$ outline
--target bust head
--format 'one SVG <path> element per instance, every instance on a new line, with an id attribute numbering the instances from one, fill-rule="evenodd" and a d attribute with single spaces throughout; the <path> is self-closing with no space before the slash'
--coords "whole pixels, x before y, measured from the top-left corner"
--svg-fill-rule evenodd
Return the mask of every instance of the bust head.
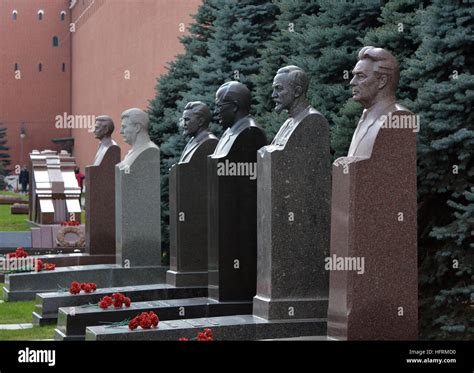
<path id="1" fill-rule="evenodd" d="M 125 142 L 133 147 L 137 140 L 138 139 L 145 140 L 149 139 L 148 131 L 149 127 L 149 118 L 147 113 L 140 109 L 136 108 L 132 108 L 127 110 L 123 112 L 121 116 L 122 124 L 120 133 L 123 137 Z"/>
<path id="2" fill-rule="evenodd" d="M 100 140 L 101 140 L 106 137 L 110 137 L 112 134 L 114 130 L 114 125 L 113 121 L 111 117 L 105 115 L 101 115 L 101 116 L 96 117 L 94 132 L 95 137 Z"/>
<path id="3" fill-rule="evenodd" d="M 183 135 L 185 136 L 189 135 L 193 136 L 198 133 L 202 129 L 207 129 L 209 125 L 211 118 L 211 114 L 210 110 L 208 106 L 202 102 L 197 101 L 187 103 L 184 109 L 182 117 L 180 119 L 180 126 L 183 130 Z"/>
<path id="4" fill-rule="evenodd" d="M 217 89 L 215 102 L 216 106 L 215 113 L 218 115 L 220 122 L 225 128 L 230 127 L 240 119 L 248 115 L 250 110 L 251 100 L 250 90 L 242 83 L 235 81 L 225 82 L 218 90 Z"/>
<path id="5" fill-rule="evenodd" d="M 285 110 L 289 111 L 291 115 L 292 109 L 297 106 L 300 102 L 305 101 L 309 85 L 309 80 L 304 70 L 294 65 L 290 65 L 279 69 L 274 78 L 272 87 L 273 89 L 272 98 L 276 105 L 275 110 L 278 114 Z"/>
<path id="6" fill-rule="evenodd" d="M 394 98 L 399 79 L 399 67 L 395 57 L 385 49 L 368 46 L 360 50 L 358 56 L 358 61 L 352 72 L 354 76 L 350 83 L 352 87 L 353 99 L 362 104 L 365 108 L 369 108 L 379 101 L 388 98 Z"/>

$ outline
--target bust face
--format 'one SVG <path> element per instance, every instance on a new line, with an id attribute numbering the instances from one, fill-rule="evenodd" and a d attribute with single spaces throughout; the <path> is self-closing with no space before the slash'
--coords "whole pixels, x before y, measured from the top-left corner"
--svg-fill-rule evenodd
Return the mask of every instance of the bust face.
<path id="1" fill-rule="evenodd" d="M 237 105 L 235 101 L 231 101 L 223 98 L 223 94 L 221 90 L 216 93 L 216 98 L 215 102 L 216 106 L 215 112 L 219 118 L 219 122 L 223 125 L 224 129 L 230 127 L 235 123 L 236 111 L 235 109 Z"/>
<path id="2" fill-rule="evenodd" d="M 106 121 L 98 120 L 95 123 L 94 134 L 96 139 L 102 140 L 106 135 L 108 129 L 107 127 L 107 123 Z"/>
<path id="3" fill-rule="evenodd" d="M 180 120 L 180 127 L 182 127 L 183 131 L 183 136 L 191 135 L 192 136 L 196 133 L 197 133 L 200 127 L 200 123 L 201 119 L 199 115 L 191 110 L 184 110 L 183 114 Z"/>
<path id="4" fill-rule="evenodd" d="M 130 122 L 129 118 L 123 118 L 122 120 L 120 133 L 126 143 L 133 146 L 135 144 L 138 133 L 137 125 L 134 124 Z"/>
<path id="5" fill-rule="evenodd" d="M 295 99 L 295 93 L 294 88 L 290 80 L 289 74 L 277 74 L 274 78 L 272 87 L 273 89 L 272 98 L 275 103 L 275 110 L 278 114 L 285 110 L 289 110 L 291 106 Z"/>
<path id="6" fill-rule="evenodd" d="M 379 80 L 374 70 L 374 63 L 368 59 L 364 59 L 357 63 L 352 72 L 354 76 L 350 83 L 352 90 L 354 101 L 361 103 L 366 108 L 371 107 L 375 102 L 379 89 L 378 84 Z"/>

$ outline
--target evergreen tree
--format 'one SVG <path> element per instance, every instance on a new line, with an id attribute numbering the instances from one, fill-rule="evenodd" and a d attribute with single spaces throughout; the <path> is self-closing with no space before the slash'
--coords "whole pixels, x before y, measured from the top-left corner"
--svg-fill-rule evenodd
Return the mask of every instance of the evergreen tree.
<path id="1" fill-rule="evenodd" d="M 190 81 L 189 89 L 180 104 L 183 108 L 186 102 L 194 100 L 201 100 L 212 107 L 215 99 L 215 93 L 220 85 L 227 81 L 237 80 L 246 85 L 252 91 L 252 97 L 257 86 L 256 81 L 260 73 L 263 58 L 261 54 L 265 47 L 265 43 L 269 40 L 275 29 L 275 19 L 280 9 L 274 4 L 266 0 L 252 0 L 238 1 L 220 0 L 215 22 L 215 32 L 208 43 L 209 52 L 207 56 L 199 57 L 193 67 L 198 76 Z M 217 134 L 221 134 L 222 128 L 214 122 L 210 128 Z M 256 112 L 255 107 L 252 107 L 252 113 Z M 255 96 L 252 103 L 256 103 Z"/>
<path id="2" fill-rule="evenodd" d="M 290 37 L 293 32 L 302 32 L 305 22 L 301 15 L 317 14 L 319 10 L 319 0 L 280 0 L 273 2 L 279 7 L 280 12 L 275 23 L 275 31 L 271 39 L 266 43 L 265 48 L 262 53 L 262 60 L 259 73 L 255 78 L 255 88 L 254 92 L 255 108 L 258 123 L 263 127 L 267 135 L 267 139 L 271 141 L 281 125 L 287 118 L 287 113 L 285 112 L 278 114 L 273 110 L 275 105 L 271 97 L 273 79 L 278 69 L 287 65 L 294 64 L 293 58 L 297 55 L 296 45 L 292 41 Z"/>
<path id="3" fill-rule="evenodd" d="M 150 101 L 148 111 L 151 123 L 150 130 L 151 139 L 160 147 L 161 154 L 161 211 L 162 241 L 162 251 L 166 257 L 169 249 L 169 186 L 168 175 L 170 166 L 177 162 L 186 141 L 179 135 L 177 126 L 180 114 L 177 104 L 187 90 L 189 81 L 198 74 L 193 69 L 193 65 L 198 57 L 208 54 L 207 41 L 214 30 L 214 24 L 217 0 L 205 0 L 199 8 L 194 18 L 194 22 L 189 27 L 189 35 L 182 37 L 180 41 L 185 47 L 185 51 L 176 57 L 175 61 L 169 64 L 167 73 L 162 75 L 157 81 L 156 92 L 156 97 Z"/>
<path id="4" fill-rule="evenodd" d="M 421 129 L 418 143 L 419 243 L 420 263 L 420 297 L 421 331 L 424 338 L 472 338 L 474 330 L 474 318 L 469 304 L 472 297 L 474 280 L 473 239 L 473 191 L 471 186 L 474 174 L 472 155 L 474 139 L 472 103 L 474 90 L 473 59 L 474 35 L 472 29 L 472 7 L 466 3 L 434 0 L 430 6 L 420 11 L 421 23 L 416 29 L 422 40 L 417 52 L 407 63 L 408 68 L 406 80 L 417 94 L 410 106 L 421 118 Z"/>
<path id="5" fill-rule="evenodd" d="M 200 7 L 195 17 L 195 22 L 190 28 L 190 36 L 180 39 L 186 50 L 170 65 L 168 73 L 159 78 L 156 98 L 151 101 L 149 109 L 152 125 L 151 133 L 153 141 L 160 145 L 162 169 L 161 179 L 162 233 L 163 250 L 167 250 L 169 243 L 169 204 L 168 177 L 169 167 L 177 162 L 186 142 L 180 134 L 177 127 L 178 120 L 186 103 L 190 101 L 203 101 L 212 108 L 216 91 L 225 81 L 238 80 L 247 85 L 251 91 L 254 87 L 254 78 L 258 74 L 261 58 L 260 52 L 273 31 L 275 17 L 278 12 L 277 6 L 265 0 L 230 1 L 226 0 L 206 0 Z M 219 136 L 222 131 L 221 126 L 211 122 L 211 130 Z"/>

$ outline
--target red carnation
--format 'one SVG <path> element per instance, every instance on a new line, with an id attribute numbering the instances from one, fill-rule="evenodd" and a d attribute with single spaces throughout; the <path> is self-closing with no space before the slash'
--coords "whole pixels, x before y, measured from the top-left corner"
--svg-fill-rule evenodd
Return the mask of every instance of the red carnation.
<path id="1" fill-rule="evenodd" d="M 109 296 L 105 296 L 102 300 L 109 306 L 111 306 L 113 303 L 113 301 L 111 297 Z"/>
<path id="2" fill-rule="evenodd" d="M 43 262 L 41 260 L 37 259 L 36 262 L 36 271 L 38 271 L 38 272 L 42 270 L 43 268 Z"/>
<path id="3" fill-rule="evenodd" d="M 99 302 L 99 306 L 101 309 L 105 309 L 104 310 L 108 308 L 109 306 L 106 301 L 102 300 Z"/>
<path id="4" fill-rule="evenodd" d="M 91 293 L 92 291 L 92 290 L 91 286 L 87 283 L 86 283 L 83 289 L 85 293 Z M 82 289 L 82 286 L 81 287 Z"/>
<path id="5" fill-rule="evenodd" d="M 152 311 L 150 311 L 149 314 L 149 318 L 151 321 L 153 327 L 157 327 L 159 322 L 159 319 L 157 315 Z"/>
<path id="6" fill-rule="evenodd" d="M 73 283 L 72 281 L 69 291 L 72 294 L 79 294 L 81 289 L 79 283 L 74 281 Z"/>
<path id="7" fill-rule="evenodd" d="M 138 328 L 139 324 L 136 317 L 134 318 L 130 321 L 128 325 L 130 330 L 133 330 Z"/>
<path id="8" fill-rule="evenodd" d="M 94 283 L 93 282 L 89 283 L 89 285 L 92 291 L 96 291 L 97 287 L 98 286 Z"/>
<path id="9" fill-rule="evenodd" d="M 128 297 L 124 297 L 124 303 L 126 307 L 130 307 L 131 305 L 131 299 Z"/>

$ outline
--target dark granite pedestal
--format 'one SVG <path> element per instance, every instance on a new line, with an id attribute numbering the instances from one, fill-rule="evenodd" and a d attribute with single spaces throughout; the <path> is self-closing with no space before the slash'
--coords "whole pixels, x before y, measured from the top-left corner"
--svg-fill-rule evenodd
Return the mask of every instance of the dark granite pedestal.
<path id="1" fill-rule="evenodd" d="M 325 118 L 311 106 L 283 125 L 292 124 L 292 129 L 286 141 L 277 139 L 273 144 L 260 149 L 258 160 L 258 235 L 257 294 L 254 298 L 254 315 L 270 320 L 282 320 L 312 318 L 325 318 L 327 314 L 328 296 L 328 272 L 325 268 L 325 260 L 329 252 L 330 226 L 330 171 L 329 126 Z"/>
<path id="2" fill-rule="evenodd" d="M 116 250 L 115 243 L 115 183 L 113 182 L 115 173 L 115 165 L 120 162 L 120 148 L 116 145 L 111 145 L 106 152 L 99 164 L 86 167 L 86 176 L 85 180 L 87 193 L 85 202 L 86 208 L 86 252 L 92 255 L 107 255 L 113 257 L 114 263 Z"/>
<path id="3" fill-rule="evenodd" d="M 169 176 L 170 214 L 170 269 L 167 273 L 167 283 L 176 286 L 207 286 L 208 282 L 208 198 L 207 171 L 207 158 L 214 150 L 218 141 L 215 137 L 211 137 L 199 145 L 188 162 L 178 163 L 172 166 Z"/>

